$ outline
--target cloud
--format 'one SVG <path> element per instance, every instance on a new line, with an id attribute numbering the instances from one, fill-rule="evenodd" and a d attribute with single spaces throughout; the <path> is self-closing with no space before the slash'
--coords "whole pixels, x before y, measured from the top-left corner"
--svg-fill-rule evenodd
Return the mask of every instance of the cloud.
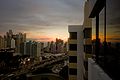
<path id="1" fill-rule="evenodd" d="M 16 22 L 21 23 L 35 24 L 42 25 L 52 25 L 52 23 L 56 23 L 56 20 L 60 22 L 65 20 L 66 23 L 68 21 L 66 20 L 73 21 L 77 21 L 77 20 L 73 18 L 77 18 L 79 21 L 81 18 L 82 8 L 81 7 L 83 6 L 77 4 L 79 3 L 77 2 L 81 3 L 81 0 L 77 0 L 73 1 L 69 0 L 61 0 L 63 1 L 57 0 L 33 0 L 35 1 L 31 0 L 18 0 L 20 1 L 12 0 L 1 0 L 0 3 L 0 18 L 1 16 L 0 22 L 4 23 L 5 22 L 18 23 Z M 79 9 L 76 7 L 79 6 Z M 79 16 L 80 18 L 78 18 Z"/>
<path id="2" fill-rule="evenodd" d="M 11 29 L 15 32 L 24 32 L 32 34 L 38 33 L 40 35 L 36 34 L 36 36 L 42 35 L 49 35 L 52 31 L 54 34 L 52 35 L 56 35 L 59 34 L 59 33 L 64 31 L 64 35 L 68 35 L 67 32 L 68 34 L 67 30 L 65 31 L 64 29 L 68 27 L 68 25 L 73 24 L 82 24 L 83 20 L 83 0 L 33 0 L 0 0 L 0 31 L 1 33 L 6 32 L 10 29 Z M 58 28 L 56 27 L 60 27 L 59 30 L 57 30 Z"/>
<path id="3" fill-rule="evenodd" d="M 46 42 L 54 40 L 51 38 L 27 38 L 28 41 L 31 40 L 35 41 Z"/>

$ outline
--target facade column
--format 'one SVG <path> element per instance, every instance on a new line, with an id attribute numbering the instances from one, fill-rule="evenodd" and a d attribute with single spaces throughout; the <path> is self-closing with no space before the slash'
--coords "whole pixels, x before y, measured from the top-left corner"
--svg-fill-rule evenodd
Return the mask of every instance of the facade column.
<path id="1" fill-rule="evenodd" d="M 95 52 L 96 58 L 95 56 L 96 59 L 97 64 L 98 63 L 99 57 L 99 47 L 100 43 L 99 34 L 99 13 L 96 17 L 96 42 L 95 46 L 96 46 Z"/>

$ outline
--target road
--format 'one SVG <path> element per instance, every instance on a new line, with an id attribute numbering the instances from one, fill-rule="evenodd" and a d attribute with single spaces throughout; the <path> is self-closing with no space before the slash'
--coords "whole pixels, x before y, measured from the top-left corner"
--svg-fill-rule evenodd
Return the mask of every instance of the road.
<path id="1" fill-rule="evenodd" d="M 61 61 L 61 62 L 67 60 L 68 58 L 68 56 L 67 55 L 64 55 L 60 56 L 47 59 L 41 62 L 37 62 L 32 64 L 29 64 L 26 68 L 22 67 L 16 71 L 12 72 L 13 73 L 9 73 L 5 75 L 3 75 L 5 76 L 0 79 L 2 80 L 10 80 L 10 78 L 16 77 L 21 75 L 24 74 L 30 73 L 37 70 L 38 69 L 51 65 L 52 65 Z"/>

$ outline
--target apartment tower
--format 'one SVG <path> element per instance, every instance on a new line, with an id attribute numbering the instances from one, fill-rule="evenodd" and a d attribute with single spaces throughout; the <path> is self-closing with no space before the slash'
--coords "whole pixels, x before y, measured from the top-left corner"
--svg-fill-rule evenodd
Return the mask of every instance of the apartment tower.
<path id="1" fill-rule="evenodd" d="M 84 49 L 83 44 L 83 26 L 81 25 L 70 25 L 69 28 L 69 32 L 70 36 L 68 41 L 69 47 L 69 53 L 68 51 L 69 57 L 69 80 L 83 80 L 84 72 L 84 51 L 83 47 Z"/>

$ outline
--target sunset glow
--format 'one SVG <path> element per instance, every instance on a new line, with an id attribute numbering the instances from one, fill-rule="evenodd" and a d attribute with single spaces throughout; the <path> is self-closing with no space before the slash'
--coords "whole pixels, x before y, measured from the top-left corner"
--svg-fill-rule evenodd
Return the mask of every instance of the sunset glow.
<path id="1" fill-rule="evenodd" d="M 20 1 L 12 0 L 3 0 L 1 1 L 0 2 L 0 34 L 4 35 L 9 29 L 13 30 L 14 33 L 20 33 L 18 32 L 24 33 L 22 32 L 27 33 L 27 38 L 28 40 L 43 41 L 55 41 L 56 38 L 59 38 L 65 40 L 63 41 L 67 41 L 68 35 L 68 25 L 79 25 L 83 23 L 83 8 L 84 0 L 47 0 L 18 0 Z M 7 7 L 6 5 L 7 3 Z"/>

